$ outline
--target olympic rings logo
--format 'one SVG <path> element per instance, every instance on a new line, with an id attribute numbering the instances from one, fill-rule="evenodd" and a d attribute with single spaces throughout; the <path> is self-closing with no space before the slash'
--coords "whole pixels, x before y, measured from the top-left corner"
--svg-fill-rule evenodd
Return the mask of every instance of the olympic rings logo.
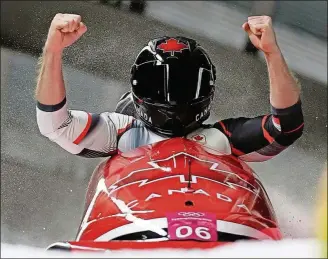
<path id="1" fill-rule="evenodd" d="M 205 213 L 197 212 L 179 212 L 178 214 L 179 216 L 188 217 L 200 217 L 205 216 Z"/>

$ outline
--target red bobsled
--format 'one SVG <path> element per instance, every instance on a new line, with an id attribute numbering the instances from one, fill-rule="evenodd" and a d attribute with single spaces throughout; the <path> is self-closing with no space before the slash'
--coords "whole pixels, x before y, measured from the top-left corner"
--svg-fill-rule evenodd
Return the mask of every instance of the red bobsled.
<path id="1" fill-rule="evenodd" d="M 119 154 L 103 161 L 95 170 L 89 184 L 86 199 L 86 206 L 77 236 L 75 241 L 54 243 L 49 249 L 85 250 L 92 251 L 121 249 L 170 248 L 209 248 L 240 240 L 262 240 L 267 239 L 278 240 L 282 238 L 273 208 L 268 196 L 254 171 L 248 165 L 232 155 L 221 154 L 212 149 L 190 140 L 183 138 L 174 138 L 138 148 L 130 152 Z"/>

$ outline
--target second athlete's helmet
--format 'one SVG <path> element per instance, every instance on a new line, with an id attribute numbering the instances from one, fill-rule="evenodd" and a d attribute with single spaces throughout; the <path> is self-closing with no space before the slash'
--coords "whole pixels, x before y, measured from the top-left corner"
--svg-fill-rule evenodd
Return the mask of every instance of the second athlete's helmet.
<path id="1" fill-rule="evenodd" d="M 146 126 L 153 131 L 165 136 L 184 136 L 200 126 L 202 122 L 208 118 L 210 113 L 210 107 L 213 97 L 215 86 L 214 87 L 216 77 L 215 68 L 205 50 L 194 40 L 183 37 L 162 37 L 150 41 L 141 51 L 138 55 L 131 69 L 131 79 L 133 100 L 137 113 Z"/>

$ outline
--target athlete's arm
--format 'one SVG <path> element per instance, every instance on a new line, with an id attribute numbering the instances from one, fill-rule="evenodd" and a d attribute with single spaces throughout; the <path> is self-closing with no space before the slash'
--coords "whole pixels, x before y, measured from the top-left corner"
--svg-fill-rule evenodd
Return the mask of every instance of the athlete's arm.
<path id="1" fill-rule="evenodd" d="M 300 97 L 300 88 L 297 83 L 291 72 L 290 72 L 277 43 L 275 33 L 272 24 L 271 18 L 267 16 L 254 16 L 248 18 L 248 21 L 243 24 L 243 28 L 248 34 L 250 39 L 254 46 L 261 50 L 264 53 L 267 65 L 269 75 L 270 87 L 270 99 L 271 105 L 277 109 L 283 109 L 291 106 L 297 103 Z"/>
<path id="2" fill-rule="evenodd" d="M 133 117 L 115 113 L 110 113 L 92 114 L 84 111 L 68 110 L 66 100 L 65 98 L 63 101 L 56 105 L 45 105 L 37 102 L 37 121 L 40 133 L 57 144 L 70 153 L 85 157 L 105 157 L 113 155 L 117 153 L 118 139 L 125 131 L 131 128 L 136 121 L 135 121 Z"/>
<path id="3" fill-rule="evenodd" d="M 284 150 L 302 135 L 304 123 L 300 98 L 300 88 L 292 74 L 291 74 L 278 46 L 270 17 L 266 16 L 256 16 L 248 18 L 248 22 L 243 24 L 243 28 L 248 34 L 254 46 L 262 50 L 265 56 L 268 69 L 270 84 L 270 90 L 271 114 L 254 118 L 242 118 L 223 120 L 213 125 L 224 132 L 230 141 L 233 153 L 242 159 L 248 161 L 262 161 L 267 160 Z"/>
<path id="4" fill-rule="evenodd" d="M 304 125 L 301 105 L 300 101 L 289 107 L 282 109 L 277 109 L 272 106 L 272 113 L 268 115 L 260 116 L 253 118 L 240 118 L 228 119 L 217 122 L 212 126 L 223 132 L 228 138 L 234 155 L 245 161 L 259 162 L 267 160 L 277 155 L 297 140 L 302 134 Z"/>
<path id="5" fill-rule="evenodd" d="M 130 127 L 133 121 L 132 117 L 112 113 L 92 114 L 82 111 L 73 111 L 68 110 L 66 99 L 66 95 L 62 69 L 62 55 L 64 48 L 74 43 L 86 30 L 85 26 L 81 21 L 80 15 L 64 14 L 57 14 L 52 21 L 40 63 L 40 68 L 35 95 L 37 100 L 37 121 L 40 132 L 45 136 L 59 145 L 70 153 L 88 157 L 109 156 L 117 152 L 117 139 L 120 134 Z"/>
<path id="6" fill-rule="evenodd" d="M 43 53 L 39 60 L 40 70 L 39 68 L 39 73 L 37 81 L 37 86 L 35 91 L 35 95 L 38 102 L 47 105 L 54 105 L 58 104 L 63 101 L 66 95 L 65 85 L 64 82 L 62 68 L 62 52 L 54 52 L 44 49 Z"/>
<path id="7" fill-rule="evenodd" d="M 289 70 L 281 52 L 278 52 L 265 55 L 268 70 L 270 85 L 270 99 L 271 105 L 277 109 L 282 109 L 287 108 L 297 103 L 300 99 L 300 85 L 297 80 L 292 74 Z"/>
<path id="8" fill-rule="evenodd" d="M 67 14 L 57 14 L 52 21 L 49 30 L 47 39 L 43 50 L 43 54 L 40 60 L 40 67 L 35 94 L 38 102 L 45 105 L 56 105 L 63 101 L 66 95 L 62 69 L 62 56 L 64 48 L 71 45 L 83 35 L 87 30 L 85 25 L 81 22 L 81 18 L 79 15 Z"/>

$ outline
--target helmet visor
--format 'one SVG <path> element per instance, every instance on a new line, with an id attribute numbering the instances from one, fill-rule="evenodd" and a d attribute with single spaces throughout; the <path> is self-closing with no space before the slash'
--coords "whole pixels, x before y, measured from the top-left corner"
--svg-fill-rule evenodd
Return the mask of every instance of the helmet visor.
<path id="1" fill-rule="evenodd" d="M 134 93 L 140 98 L 146 101 L 148 98 L 152 103 L 181 104 L 185 104 L 193 102 L 198 99 L 201 99 L 210 95 L 214 87 L 213 79 L 211 71 L 202 67 L 197 67 L 190 64 L 186 64 L 182 66 L 174 62 L 170 62 L 169 64 L 162 64 L 156 65 L 156 61 L 144 64 L 143 64 L 137 68 L 135 82 L 132 82 Z"/>

